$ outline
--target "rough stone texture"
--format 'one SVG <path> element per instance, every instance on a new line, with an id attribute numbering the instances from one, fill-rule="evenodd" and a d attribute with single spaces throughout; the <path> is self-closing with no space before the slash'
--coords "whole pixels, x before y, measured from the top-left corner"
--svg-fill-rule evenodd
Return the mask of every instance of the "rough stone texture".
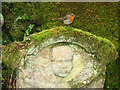
<path id="1" fill-rule="evenodd" d="M 52 59 L 51 57 L 52 61 L 52 66 L 54 74 L 60 76 L 64 77 L 67 76 L 73 67 L 72 63 L 73 65 L 73 53 L 71 48 L 67 46 L 56 46 L 58 47 L 54 47 L 52 50 L 51 55 L 52 53 Z"/>
<path id="2" fill-rule="evenodd" d="M 72 51 L 70 47 L 66 46 L 56 46 L 58 47 L 54 47 L 52 51 L 52 58 L 58 61 L 63 60 L 61 61 L 71 60 L 72 58 Z"/>
<path id="3" fill-rule="evenodd" d="M 2 59 L 4 63 L 8 66 L 10 66 L 14 69 L 19 68 L 17 76 L 17 87 L 21 88 L 25 88 L 29 87 L 34 88 L 78 88 L 95 88 L 93 87 L 102 88 L 104 85 L 105 77 L 106 65 L 111 64 L 118 56 L 115 45 L 111 42 L 108 40 L 101 37 L 98 37 L 90 33 L 77 29 L 69 27 L 56 27 L 48 30 L 44 30 L 41 32 L 33 34 L 25 39 L 23 42 L 14 42 L 7 46 L 2 46 Z"/>
<path id="4" fill-rule="evenodd" d="M 25 68 L 24 67 L 20 67 L 19 76 L 17 83 L 18 87 L 21 88 L 33 88 L 31 87 L 38 88 L 62 88 L 81 87 L 85 87 L 85 85 L 93 85 L 90 87 L 93 87 L 95 82 L 93 80 L 98 77 L 101 73 L 104 74 L 105 74 L 105 68 L 104 71 L 101 71 L 102 67 L 101 68 L 101 63 L 96 62 L 91 54 L 89 54 L 82 49 L 78 48 L 79 47 L 74 45 L 70 45 L 56 46 L 52 47 L 52 45 L 43 49 L 38 52 L 36 56 L 28 56 L 25 61 L 26 61 L 27 64 Z M 99 87 L 103 87 L 104 77 L 104 75 L 101 75 L 102 79 L 98 80 L 97 84 L 99 84 L 98 88 Z M 36 50 L 37 51 L 38 47 L 31 47 L 28 51 L 29 54 L 31 50 L 34 51 Z M 31 54 L 34 53 L 33 51 Z"/>

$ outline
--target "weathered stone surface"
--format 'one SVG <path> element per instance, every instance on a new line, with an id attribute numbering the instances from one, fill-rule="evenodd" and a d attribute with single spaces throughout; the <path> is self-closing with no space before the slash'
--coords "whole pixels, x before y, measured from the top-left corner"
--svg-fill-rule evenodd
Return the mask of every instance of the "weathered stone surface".
<path id="1" fill-rule="evenodd" d="M 68 75 L 73 67 L 72 63 L 73 65 L 73 53 L 71 48 L 67 46 L 58 46 L 53 48 L 51 53 L 52 55 L 51 60 L 52 58 L 52 66 L 54 74 L 60 76 L 64 77 Z"/>
<path id="2" fill-rule="evenodd" d="M 51 45 L 41 50 L 40 51 L 36 49 L 39 47 L 34 48 L 36 47 L 32 46 L 28 51 L 29 54 L 31 50 L 34 51 L 36 50 L 39 51 L 36 56 L 30 56 L 26 57 L 26 62 L 27 64 L 25 68 L 21 67 L 18 69 L 20 69 L 19 73 L 19 77 L 17 85 L 19 85 L 19 88 L 26 88 L 26 87 L 30 88 L 34 87 L 35 88 L 60 88 L 83 87 L 86 85 L 93 84 L 90 82 L 94 82 L 94 78 L 97 78 L 102 72 L 102 84 L 104 81 L 105 67 L 104 67 L 104 71 L 100 71 L 102 70 L 104 65 L 103 65 L 95 60 L 95 58 L 90 54 L 86 52 L 82 49 L 75 45 L 62 45 L 62 46 L 58 44 L 57 46 L 53 46 Z M 34 53 L 33 51 L 32 53 L 30 54 Z M 100 81 L 99 79 L 98 81 Z M 95 85 L 94 83 L 93 85 Z M 103 84 L 102 85 L 103 87 Z"/>
<path id="3" fill-rule="evenodd" d="M 94 35 L 84 31 L 68 27 L 56 27 L 54 28 L 49 30 L 45 30 L 39 33 L 34 34 L 27 38 L 31 38 L 29 42 L 25 40 L 23 41 L 25 44 L 24 48 L 18 48 L 18 52 L 15 48 L 10 49 L 11 45 L 6 47 L 3 47 L 2 53 L 5 54 L 6 55 L 2 56 L 4 62 L 12 62 L 11 65 L 13 65 L 16 59 L 19 64 L 18 66 L 15 62 L 15 67 L 12 68 L 18 67 L 19 68 L 18 72 L 17 83 L 17 87 L 22 88 L 74 88 L 102 88 L 104 85 L 105 78 L 106 64 L 111 63 L 116 59 L 117 55 L 116 48 L 113 43 L 112 43 L 108 40 Z M 11 55 L 11 57 L 6 57 L 9 56 L 4 53 L 8 52 L 8 50 Z M 17 47 L 14 42 L 14 47 L 17 48 Z M 16 55 L 15 58 L 11 58 L 15 55 L 14 54 Z"/>

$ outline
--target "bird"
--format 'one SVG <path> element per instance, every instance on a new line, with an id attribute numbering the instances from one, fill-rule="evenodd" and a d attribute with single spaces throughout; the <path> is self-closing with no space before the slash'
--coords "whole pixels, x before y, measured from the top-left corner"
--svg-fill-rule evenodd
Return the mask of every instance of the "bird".
<path id="1" fill-rule="evenodd" d="M 60 20 L 64 22 L 64 24 L 68 24 L 67 25 L 72 23 L 74 19 L 75 15 L 74 13 L 69 13 L 71 14 L 65 15 L 65 16 L 61 18 L 57 18 L 56 20 Z"/>

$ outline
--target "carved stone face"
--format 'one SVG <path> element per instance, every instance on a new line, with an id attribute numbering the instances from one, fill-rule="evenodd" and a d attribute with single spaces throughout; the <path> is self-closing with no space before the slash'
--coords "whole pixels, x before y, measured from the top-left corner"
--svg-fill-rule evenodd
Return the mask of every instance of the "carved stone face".
<path id="1" fill-rule="evenodd" d="M 30 55 L 30 54 L 34 54 L 35 52 L 39 53 L 37 55 L 33 57 L 33 55 L 29 56 L 25 59 L 27 60 L 26 62 L 27 64 L 25 68 L 24 67 L 20 67 L 19 77 L 17 83 L 18 86 L 22 88 L 33 88 L 31 87 L 40 88 L 71 88 L 71 86 L 77 86 L 78 84 L 78 88 L 81 87 L 92 87 L 96 86 L 97 89 L 99 84 L 100 86 L 98 87 L 103 87 L 104 84 L 101 83 L 104 82 L 105 66 L 100 63 L 100 62 L 98 63 L 92 55 L 86 52 L 85 51 L 85 50 L 75 45 L 71 45 L 65 46 L 66 45 L 61 46 L 57 46 L 60 44 L 57 45 L 53 47 L 52 45 L 44 48 L 39 52 L 39 48 L 37 47 L 32 47 L 27 53 Z M 97 79 L 97 75 L 98 77 L 100 73 L 103 73 L 101 77 Z M 99 81 L 99 82 L 94 81 L 94 79 L 100 80 Z M 32 53 L 30 52 L 33 51 Z M 97 87 L 96 85 L 97 83 Z M 24 58 L 23 59 L 24 61 Z"/>
<path id="2" fill-rule="evenodd" d="M 54 47 L 52 50 L 52 69 L 54 74 L 58 76 L 63 77 L 67 76 L 69 74 L 73 67 L 73 53 L 72 49 L 68 46 L 56 46 L 58 47 Z"/>

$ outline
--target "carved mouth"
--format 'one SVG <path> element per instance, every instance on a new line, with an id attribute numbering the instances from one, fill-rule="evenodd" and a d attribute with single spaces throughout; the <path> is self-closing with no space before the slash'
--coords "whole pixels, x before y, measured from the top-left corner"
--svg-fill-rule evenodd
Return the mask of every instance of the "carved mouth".
<path id="1" fill-rule="evenodd" d="M 57 69 L 53 68 L 53 71 L 56 76 L 62 77 L 66 77 L 71 71 L 73 67 L 71 66 L 67 67 L 64 67 L 60 69 Z"/>

